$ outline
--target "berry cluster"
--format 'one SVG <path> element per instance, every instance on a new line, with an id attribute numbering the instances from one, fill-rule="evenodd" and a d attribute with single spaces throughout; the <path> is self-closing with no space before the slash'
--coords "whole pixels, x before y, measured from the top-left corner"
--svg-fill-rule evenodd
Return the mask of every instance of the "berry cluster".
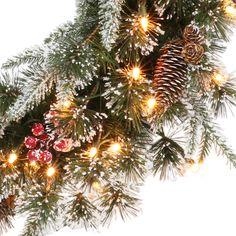
<path id="1" fill-rule="evenodd" d="M 73 147 L 73 143 L 72 139 L 65 138 L 61 138 L 56 140 L 54 139 L 56 138 L 48 134 L 47 133 L 42 123 L 35 123 L 32 127 L 32 132 L 33 136 L 27 136 L 24 141 L 25 147 L 30 150 L 28 150 L 27 156 L 30 162 L 40 161 L 41 163 L 46 164 L 51 163 L 53 158 L 53 155 L 51 151 L 48 150 L 52 147 L 56 152 L 67 152 L 71 151 Z"/>

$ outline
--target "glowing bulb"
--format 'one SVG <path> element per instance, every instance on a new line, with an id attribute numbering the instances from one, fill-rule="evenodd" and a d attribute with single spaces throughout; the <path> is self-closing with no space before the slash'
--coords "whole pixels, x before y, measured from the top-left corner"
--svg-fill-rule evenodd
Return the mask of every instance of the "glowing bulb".
<path id="1" fill-rule="evenodd" d="M 141 72 L 140 68 L 138 67 L 134 67 L 132 70 L 132 75 L 133 79 L 138 80 L 140 78 Z"/>
<path id="2" fill-rule="evenodd" d="M 198 173 L 200 170 L 202 164 L 199 160 L 198 162 L 194 162 L 191 166 L 190 168 L 193 173 Z"/>
<path id="3" fill-rule="evenodd" d="M 195 173 L 199 172 L 200 168 L 199 164 L 195 163 L 191 166 L 191 170 L 194 174 Z"/>
<path id="4" fill-rule="evenodd" d="M 226 6 L 225 9 L 226 14 L 231 17 L 236 17 L 236 8 L 230 5 L 228 6 Z"/>
<path id="5" fill-rule="evenodd" d="M 112 153 L 119 153 L 121 151 L 121 147 L 120 143 L 113 143 L 110 147 L 109 151 L 110 150 Z"/>
<path id="6" fill-rule="evenodd" d="M 48 177 L 52 177 L 55 173 L 56 171 L 54 167 L 49 167 L 47 170 L 47 175 Z"/>
<path id="7" fill-rule="evenodd" d="M 143 17 L 140 19 L 140 23 L 142 27 L 145 32 L 149 30 L 148 29 L 149 21 L 147 17 Z"/>
<path id="8" fill-rule="evenodd" d="M 70 108 L 71 104 L 71 101 L 68 100 L 64 102 L 63 105 L 64 108 Z"/>
<path id="9" fill-rule="evenodd" d="M 9 156 L 8 161 L 9 164 L 13 164 L 17 159 L 18 158 L 16 154 L 15 153 L 11 153 Z"/>
<path id="10" fill-rule="evenodd" d="M 147 101 L 147 106 L 149 110 L 152 110 L 156 107 L 157 103 L 157 102 L 155 98 L 149 98 Z"/>
<path id="11" fill-rule="evenodd" d="M 99 182 L 93 182 L 92 186 L 96 191 L 101 192 L 102 188 Z"/>
<path id="12" fill-rule="evenodd" d="M 215 75 L 213 75 L 213 80 L 217 85 L 221 85 L 227 81 L 227 79 L 223 74 L 219 73 L 215 73 Z"/>
<path id="13" fill-rule="evenodd" d="M 36 161 L 31 161 L 30 164 L 30 166 L 36 167 L 37 165 Z"/>
<path id="14" fill-rule="evenodd" d="M 92 147 L 89 152 L 89 157 L 92 158 L 96 156 L 98 151 L 96 147 Z"/>

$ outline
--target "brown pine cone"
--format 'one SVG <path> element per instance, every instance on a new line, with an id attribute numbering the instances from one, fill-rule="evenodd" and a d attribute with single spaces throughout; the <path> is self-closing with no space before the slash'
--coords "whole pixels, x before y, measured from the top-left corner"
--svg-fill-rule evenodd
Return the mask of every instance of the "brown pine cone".
<path id="1" fill-rule="evenodd" d="M 202 44 L 204 40 L 204 36 L 201 34 L 200 29 L 196 26 L 189 24 L 191 25 L 187 25 L 184 30 L 183 36 L 185 43 L 190 43 L 190 42 L 198 44 Z"/>
<path id="2" fill-rule="evenodd" d="M 9 195 L 8 198 L 5 199 L 6 203 L 9 208 L 14 209 L 15 207 L 16 196 L 14 195 Z"/>
<path id="3" fill-rule="evenodd" d="M 155 68 L 153 83 L 153 87 L 156 94 L 156 99 L 158 103 L 158 106 L 167 108 L 179 100 L 185 88 L 187 81 L 187 64 L 184 60 L 181 54 L 182 50 L 184 46 L 184 41 L 179 39 L 168 42 L 163 47 L 160 51 L 161 55 L 157 61 Z"/>
<path id="4" fill-rule="evenodd" d="M 192 43 L 187 43 L 182 50 L 181 54 L 184 59 L 187 63 L 195 64 L 199 64 L 201 61 L 204 53 L 204 49 L 200 44 Z"/>

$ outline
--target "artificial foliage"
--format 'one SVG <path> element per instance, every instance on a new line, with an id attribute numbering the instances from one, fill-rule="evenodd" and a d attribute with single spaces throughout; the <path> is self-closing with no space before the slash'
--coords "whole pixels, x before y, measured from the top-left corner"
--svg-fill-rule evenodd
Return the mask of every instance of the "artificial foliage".
<path id="1" fill-rule="evenodd" d="M 74 20 L 59 27 L 49 35 L 41 46 L 28 49 L 2 64 L 0 80 L 0 234 L 13 225 L 12 220 L 15 214 L 23 214 L 26 218 L 24 230 L 19 234 L 28 236 L 45 235 L 51 231 L 67 226 L 74 228 L 81 227 L 88 229 L 106 225 L 117 215 L 124 219 L 138 214 L 140 208 L 139 189 L 149 174 L 159 175 L 162 180 L 175 178 L 186 173 L 191 166 L 203 163 L 213 147 L 236 168 L 236 156 L 228 145 L 216 122 L 216 118 L 226 115 L 235 104 L 236 88 L 234 77 L 225 72 L 220 59 L 236 21 L 236 1 L 223 0 L 76 0 L 76 16 Z"/>

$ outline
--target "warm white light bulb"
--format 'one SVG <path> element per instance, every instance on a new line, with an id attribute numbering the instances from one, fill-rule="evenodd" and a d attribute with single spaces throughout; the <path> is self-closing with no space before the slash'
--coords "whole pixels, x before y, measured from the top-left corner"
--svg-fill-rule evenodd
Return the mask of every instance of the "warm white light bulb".
<path id="1" fill-rule="evenodd" d="M 153 110 L 157 104 L 157 102 L 155 98 L 149 98 L 147 101 L 147 106 L 149 110 Z"/>
<path id="2" fill-rule="evenodd" d="M 92 158 L 96 156 L 98 151 L 96 147 L 92 147 L 89 151 L 89 157 Z"/>
<path id="3" fill-rule="evenodd" d="M 95 190 L 99 192 L 103 191 L 102 190 L 101 184 L 98 182 L 93 182 L 92 186 L 94 190 Z"/>
<path id="4" fill-rule="evenodd" d="M 64 102 L 63 105 L 64 108 L 70 108 L 71 104 L 71 101 L 68 100 Z"/>
<path id="5" fill-rule="evenodd" d="M 120 143 L 113 143 L 110 147 L 110 151 L 113 153 L 119 153 L 121 151 L 121 147 Z"/>
<path id="6" fill-rule="evenodd" d="M 149 21 L 147 17 L 143 17 L 140 19 L 140 23 L 142 27 L 145 32 L 149 30 L 148 29 Z"/>
<path id="7" fill-rule="evenodd" d="M 56 171 L 54 167 L 49 167 L 47 170 L 47 175 L 48 177 L 52 177 L 55 173 Z"/>
<path id="8" fill-rule="evenodd" d="M 17 159 L 18 158 L 16 154 L 15 153 L 11 153 L 9 156 L 8 161 L 9 164 L 13 164 Z"/>
<path id="9" fill-rule="evenodd" d="M 226 6 L 225 9 L 226 14 L 231 17 L 236 17 L 236 8 L 230 5 L 228 6 Z"/>
<path id="10" fill-rule="evenodd" d="M 132 75 L 133 79 L 138 80 L 140 78 L 141 72 L 140 68 L 138 67 L 134 67 L 132 70 Z"/>
<path id="11" fill-rule="evenodd" d="M 37 165 L 36 161 L 31 161 L 30 164 L 30 166 L 34 167 L 38 166 Z"/>
<path id="12" fill-rule="evenodd" d="M 213 76 L 213 80 L 217 85 L 221 85 L 225 83 L 227 80 L 226 76 L 222 75 L 224 74 L 219 73 L 215 73 Z"/>
<path id="13" fill-rule="evenodd" d="M 194 162 L 191 166 L 190 168 L 193 173 L 198 173 L 199 172 L 201 167 L 201 163 L 199 162 Z"/>

